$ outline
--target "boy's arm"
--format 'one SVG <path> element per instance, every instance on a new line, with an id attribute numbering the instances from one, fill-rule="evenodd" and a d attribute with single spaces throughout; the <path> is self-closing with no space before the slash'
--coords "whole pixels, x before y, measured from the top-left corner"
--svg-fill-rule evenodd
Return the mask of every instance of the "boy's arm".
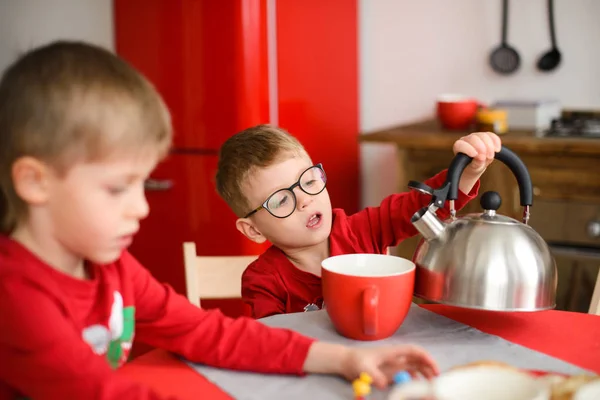
<path id="1" fill-rule="evenodd" d="M 437 366 L 426 352 L 413 346 L 404 345 L 374 348 L 354 348 L 332 343 L 320 342 L 286 329 L 269 327 L 256 320 L 244 317 L 233 319 L 225 317 L 217 310 L 205 311 L 192 305 L 182 296 L 175 294 L 172 289 L 157 282 L 129 255 L 132 261 L 138 287 L 137 307 L 145 321 L 140 321 L 139 335 L 149 343 L 174 351 L 193 361 L 221 368 L 251 371 L 261 373 L 295 374 L 300 375 L 307 373 L 336 374 L 351 380 L 357 378 L 362 371 L 372 376 L 374 385 L 382 389 L 390 382 L 386 374 L 400 370 L 408 370 L 431 377 L 438 373 Z"/>
<path id="2" fill-rule="evenodd" d="M 125 253 L 122 260 L 128 264 L 126 267 L 132 274 L 135 286 L 136 310 L 136 339 L 157 347 L 163 348 L 181 355 L 191 361 L 220 368 L 268 373 L 303 374 L 303 365 L 310 347 L 314 340 L 296 333 L 290 330 L 270 328 L 258 321 L 245 317 L 235 319 L 226 317 L 218 310 L 204 310 L 193 305 L 184 297 L 174 292 L 169 286 L 160 284 L 129 254 Z"/>
<path id="3" fill-rule="evenodd" d="M 375 244 L 383 251 L 390 246 L 395 246 L 401 241 L 417 234 L 417 230 L 411 222 L 412 215 L 421 208 L 428 205 L 431 200 L 431 196 L 423 194 L 415 190 L 391 195 L 384 199 L 379 207 L 370 207 L 352 216 L 352 223 L 358 228 L 362 225 L 362 229 L 354 229 L 355 232 L 363 232 L 371 236 L 367 239 Z M 458 212 L 471 200 L 477 196 L 480 184 L 478 180 L 467 195 L 460 190 L 458 198 L 455 202 L 455 207 Z M 441 187 L 445 183 L 447 171 L 446 169 L 425 181 L 428 186 L 435 188 Z M 447 201 L 445 206 L 436 212 L 441 219 L 447 219 L 450 215 Z"/>
<path id="4" fill-rule="evenodd" d="M 66 316 L 68 312 L 53 300 L 40 288 L 22 278 L 4 277 L 0 283 L 0 380 L 4 384 L 28 398 L 46 398 L 69 399 L 75 398 L 96 399 L 160 399 L 148 389 L 121 376 L 110 368 L 104 356 L 95 355 L 90 347 L 82 340 L 81 333 Z"/>

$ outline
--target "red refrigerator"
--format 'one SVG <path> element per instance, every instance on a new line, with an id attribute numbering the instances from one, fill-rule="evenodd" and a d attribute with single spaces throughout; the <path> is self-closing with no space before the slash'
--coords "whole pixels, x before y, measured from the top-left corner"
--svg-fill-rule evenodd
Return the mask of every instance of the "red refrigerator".
<path id="1" fill-rule="evenodd" d="M 235 229 L 235 217 L 216 193 L 214 183 L 219 146 L 234 133 L 255 124 L 273 122 L 289 130 L 303 142 L 315 162 L 322 162 L 328 174 L 330 194 L 334 205 L 355 213 L 359 204 L 358 173 L 358 95 L 356 2 L 343 0 L 278 0 L 114 0 L 114 16 L 116 52 L 145 74 L 163 96 L 172 114 L 175 136 L 173 149 L 167 160 L 158 166 L 147 183 L 147 197 L 151 210 L 130 250 L 155 277 L 170 284 L 180 293 L 185 294 L 182 242 L 194 241 L 200 255 L 224 255 L 257 254 L 266 248 L 252 243 Z"/>

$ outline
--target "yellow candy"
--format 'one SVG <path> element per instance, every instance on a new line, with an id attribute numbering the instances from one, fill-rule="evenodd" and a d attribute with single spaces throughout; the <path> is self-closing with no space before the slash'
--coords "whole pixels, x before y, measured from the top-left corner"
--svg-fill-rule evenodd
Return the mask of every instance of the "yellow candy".
<path id="1" fill-rule="evenodd" d="M 370 375 L 364 372 L 361 372 L 359 376 L 359 379 L 364 382 L 368 384 L 370 384 L 372 383 L 372 379 Z"/>
<path id="2" fill-rule="evenodd" d="M 370 384 L 363 381 L 359 379 L 355 380 L 352 384 L 355 396 L 365 396 L 371 393 L 371 388 Z"/>

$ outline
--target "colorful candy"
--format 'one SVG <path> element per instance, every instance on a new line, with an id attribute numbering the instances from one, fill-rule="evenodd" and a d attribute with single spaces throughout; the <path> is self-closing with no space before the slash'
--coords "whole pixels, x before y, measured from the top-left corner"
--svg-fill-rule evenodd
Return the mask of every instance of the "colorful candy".
<path id="1" fill-rule="evenodd" d="M 354 391 L 355 400 L 365 400 L 366 398 L 371 392 L 372 377 L 368 373 L 362 372 L 357 379 L 352 382 L 353 391 Z M 393 379 L 395 384 L 397 385 L 409 382 L 412 378 L 409 372 L 405 371 L 400 371 L 394 375 Z"/>
<path id="2" fill-rule="evenodd" d="M 404 383 L 408 382 L 413 379 L 412 378 L 410 374 L 406 371 L 400 371 L 394 375 L 394 383 L 398 385 Z"/>
<path id="3" fill-rule="evenodd" d="M 371 386 L 372 380 L 371 376 L 364 372 L 359 375 L 359 378 L 355 379 L 352 384 L 355 396 L 355 400 L 364 400 L 367 395 L 371 393 Z"/>

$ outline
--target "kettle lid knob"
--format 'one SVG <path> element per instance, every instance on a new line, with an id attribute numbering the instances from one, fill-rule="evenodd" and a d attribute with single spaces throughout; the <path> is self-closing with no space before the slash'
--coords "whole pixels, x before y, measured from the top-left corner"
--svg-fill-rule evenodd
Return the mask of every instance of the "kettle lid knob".
<path id="1" fill-rule="evenodd" d="M 482 194 L 480 201 L 480 204 L 484 210 L 491 210 L 496 211 L 500 208 L 502 201 L 501 197 L 497 192 L 493 191 L 488 191 Z"/>

